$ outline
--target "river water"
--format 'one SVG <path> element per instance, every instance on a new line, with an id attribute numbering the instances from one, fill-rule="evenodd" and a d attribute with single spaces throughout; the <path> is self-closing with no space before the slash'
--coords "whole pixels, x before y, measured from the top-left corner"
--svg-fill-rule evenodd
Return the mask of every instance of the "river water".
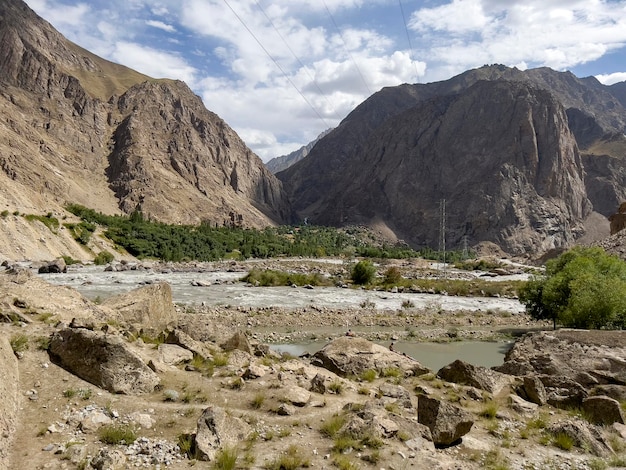
<path id="1" fill-rule="evenodd" d="M 202 304 L 210 306 L 228 305 L 233 306 L 264 307 L 279 306 L 287 308 L 298 308 L 314 305 L 332 308 L 357 308 L 364 302 L 372 302 L 377 309 L 401 310 L 403 301 L 409 300 L 418 308 L 433 308 L 446 311 L 462 310 L 475 311 L 500 311 L 514 314 L 524 312 L 524 307 L 515 299 L 484 297 L 459 297 L 431 294 L 405 293 L 396 293 L 334 287 L 316 287 L 312 289 L 285 287 L 252 287 L 245 283 L 238 281 L 247 273 L 222 271 L 208 272 L 178 272 L 164 273 L 148 270 L 132 270 L 113 272 L 105 272 L 102 266 L 90 266 L 78 267 L 71 266 L 66 274 L 45 274 L 41 276 L 49 282 L 72 287 L 89 299 L 103 299 L 126 292 L 143 285 L 164 281 L 171 285 L 174 302 L 184 304 Z M 191 285 L 195 283 L 203 286 Z"/>
<path id="2" fill-rule="evenodd" d="M 288 308 L 299 308 L 313 305 L 339 309 L 359 307 L 363 302 L 374 303 L 377 309 L 401 310 L 403 301 L 409 300 L 418 308 L 435 308 L 442 311 L 466 310 L 473 311 L 500 311 L 515 314 L 523 312 L 523 306 L 515 299 L 476 297 L 468 298 L 429 294 L 377 292 L 365 290 L 334 287 L 317 287 L 313 289 L 284 287 L 253 287 L 239 281 L 246 272 L 215 271 L 211 272 L 175 272 L 165 273 L 149 270 L 134 270 L 106 272 L 102 266 L 71 266 L 68 273 L 40 275 L 50 283 L 72 287 L 89 299 L 103 299 L 126 292 L 139 287 L 166 280 L 171 286 L 174 303 L 191 305 L 266 307 L 277 306 Z M 433 343 L 402 341 L 395 344 L 395 349 L 416 359 L 434 371 L 459 358 L 476 365 L 488 367 L 501 364 L 504 355 L 512 343 L 480 342 L 463 342 Z M 324 343 L 272 345 L 274 349 L 296 355 L 307 352 L 312 353 L 323 347 Z"/>
<path id="3" fill-rule="evenodd" d="M 403 341 L 395 341 L 394 350 L 408 355 L 433 371 L 437 371 L 444 366 L 453 362 L 458 358 L 477 366 L 490 367 L 502 364 L 506 353 L 511 347 L 514 342 L 496 342 L 470 341 L 439 343 Z M 272 348 L 280 352 L 285 352 L 297 356 L 306 353 L 313 354 L 322 348 L 326 344 L 322 342 L 310 342 L 312 343 L 289 344 L 272 345 Z M 386 342 L 383 346 L 390 346 Z"/>

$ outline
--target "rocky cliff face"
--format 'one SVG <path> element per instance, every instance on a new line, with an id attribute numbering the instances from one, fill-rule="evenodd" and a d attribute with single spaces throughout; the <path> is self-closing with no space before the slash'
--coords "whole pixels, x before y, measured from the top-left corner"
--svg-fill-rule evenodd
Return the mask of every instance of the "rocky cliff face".
<path id="1" fill-rule="evenodd" d="M 0 111 L 3 117 L 0 126 L 0 209 L 30 213 L 60 212 L 67 202 L 77 203 L 108 213 L 130 212 L 139 208 L 157 220 L 180 223 L 207 221 L 219 224 L 235 221 L 246 226 L 260 227 L 281 222 L 289 210 L 281 185 L 225 122 L 204 107 L 200 99 L 181 82 L 151 79 L 125 67 L 105 61 L 69 42 L 19 0 L 0 0 Z"/>
<path id="2" fill-rule="evenodd" d="M 273 158 L 265 164 L 268 170 L 274 174 L 284 170 L 306 157 L 317 142 L 331 131 L 333 129 L 328 129 L 317 136 L 317 138 L 299 149 L 289 154 Z"/>
<path id="3" fill-rule="evenodd" d="M 439 201 L 446 200 L 446 223 L 448 247 L 459 248 L 464 236 L 470 244 L 492 240 L 510 253 L 521 254 L 568 246 L 584 232 L 583 221 L 594 209 L 607 217 L 624 198 L 623 181 L 626 168 L 622 161 L 626 153 L 626 112 L 619 98 L 619 88 L 602 86 L 593 78 L 579 79 L 570 73 L 559 73 L 546 68 L 522 71 L 501 66 L 486 66 L 462 74 L 447 81 L 383 89 L 354 110 L 336 129 L 318 143 L 307 158 L 278 175 L 289 189 L 297 216 L 318 223 L 341 225 L 361 223 L 390 232 L 414 245 L 438 246 L 440 221 Z"/>

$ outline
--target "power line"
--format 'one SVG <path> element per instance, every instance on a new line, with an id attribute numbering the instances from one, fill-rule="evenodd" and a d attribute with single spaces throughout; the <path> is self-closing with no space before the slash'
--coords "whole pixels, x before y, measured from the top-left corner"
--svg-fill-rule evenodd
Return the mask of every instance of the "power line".
<path id="1" fill-rule="evenodd" d="M 416 81 L 419 82 L 419 75 L 418 71 L 417 66 L 413 57 L 414 57 L 413 47 L 411 41 L 405 14 L 402 2 L 403 1 L 399 0 L 398 1 L 400 8 L 407 37 L 407 42 L 408 40 L 410 58 L 411 62 L 414 66 L 416 74 Z"/>
<path id="2" fill-rule="evenodd" d="M 280 70 L 284 77 L 298 93 L 308 105 L 322 121 L 326 124 L 325 120 L 290 78 L 285 71 L 280 65 L 276 59 L 272 56 L 253 32 L 247 25 L 243 20 L 237 13 L 228 2 L 228 0 L 223 0 L 224 2 L 240 22 L 266 54 L 274 63 L 279 70 Z"/>
<path id="3" fill-rule="evenodd" d="M 284 37 L 280 32 L 271 19 L 257 0 L 254 0 L 256 4 L 282 41 L 287 48 L 300 65 L 301 69 L 305 71 L 311 81 L 319 92 L 324 98 L 329 106 L 332 108 L 332 104 L 315 79 L 309 72 L 307 68 L 300 59 L 290 46 Z M 327 128 L 332 127 L 322 118 L 323 121 Z"/>
<path id="4" fill-rule="evenodd" d="M 364 84 L 367 90 L 370 95 L 373 94 L 367 83 L 359 67 L 349 50 L 341 32 L 337 25 L 336 21 L 328 8 L 325 1 L 321 0 L 330 18 L 342 41 L 345 50 L 348 55 L 353 63 L 358 72 L 360 77 Z"/>

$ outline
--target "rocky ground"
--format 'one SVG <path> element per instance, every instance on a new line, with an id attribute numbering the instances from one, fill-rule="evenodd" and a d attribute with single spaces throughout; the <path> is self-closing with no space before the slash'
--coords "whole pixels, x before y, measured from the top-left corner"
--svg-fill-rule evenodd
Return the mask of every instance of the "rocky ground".
<path id="1" fill-rule="evenodd" d="M 626 337 L 620 332 L 595 336 L 568 332 L 532 334 L 518 343 L 499 372 L 458 362 L 442 371 L 427 371 L 417 362 L 360 337 L 332 336 L 326 350 L 311 358 L 291 358 L 272 353 L 259 339 L 271 338 L 271 328 L 288 325 L 311 333 L 332 319 L 339 327 L 348 316 L 387 326 L 398 335 L 433 330 L 433 337 L 473 336 L 467 332 L 534 326 L 527 318 L 431 312 L 328 311 L 312 308 L 297 312 L 239 309 L 209 309 L 191 312 L 173 306 L 167 285 L 149 286 L 97 306 L 71 289 L 50 285 L 26 271 L 0 272 L 0 311 L 6 322 L 0 325 L 1 391 L 2 395 L 0 468 L 228 468 L 227 457 L 236 458 L 236 468 L 312 468 L 553 469 L 584 469 L 615 468 L 626 465 L 626 433 L 622 408 L 626 399 Z M 133 444 L 107 444 L 129 429 L 135 433 Z"/>

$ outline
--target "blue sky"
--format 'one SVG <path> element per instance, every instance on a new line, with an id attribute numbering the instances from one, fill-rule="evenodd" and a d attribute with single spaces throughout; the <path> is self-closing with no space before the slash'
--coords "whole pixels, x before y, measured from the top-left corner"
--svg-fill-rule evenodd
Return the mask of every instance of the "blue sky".
<path id="1" fill-rule="evenodd" d="M 336 126 L 351 110 L 380 88 L 405 83 L 425 83 L 447 79 L 467 69 L 497 63 L 524 69 L 544 66 L 571 71 L 580 77 L 593 75 L 606 85 L 626 80 L 626 0 L 176 0 L 25 0 L 28 5 L 72 41 L 101 56 L 157 78 L 183 79 L 203 100 L 207 108 L 222 117 L 264 161 L 290 152 L 309 142 L 327 128 Z"/>

